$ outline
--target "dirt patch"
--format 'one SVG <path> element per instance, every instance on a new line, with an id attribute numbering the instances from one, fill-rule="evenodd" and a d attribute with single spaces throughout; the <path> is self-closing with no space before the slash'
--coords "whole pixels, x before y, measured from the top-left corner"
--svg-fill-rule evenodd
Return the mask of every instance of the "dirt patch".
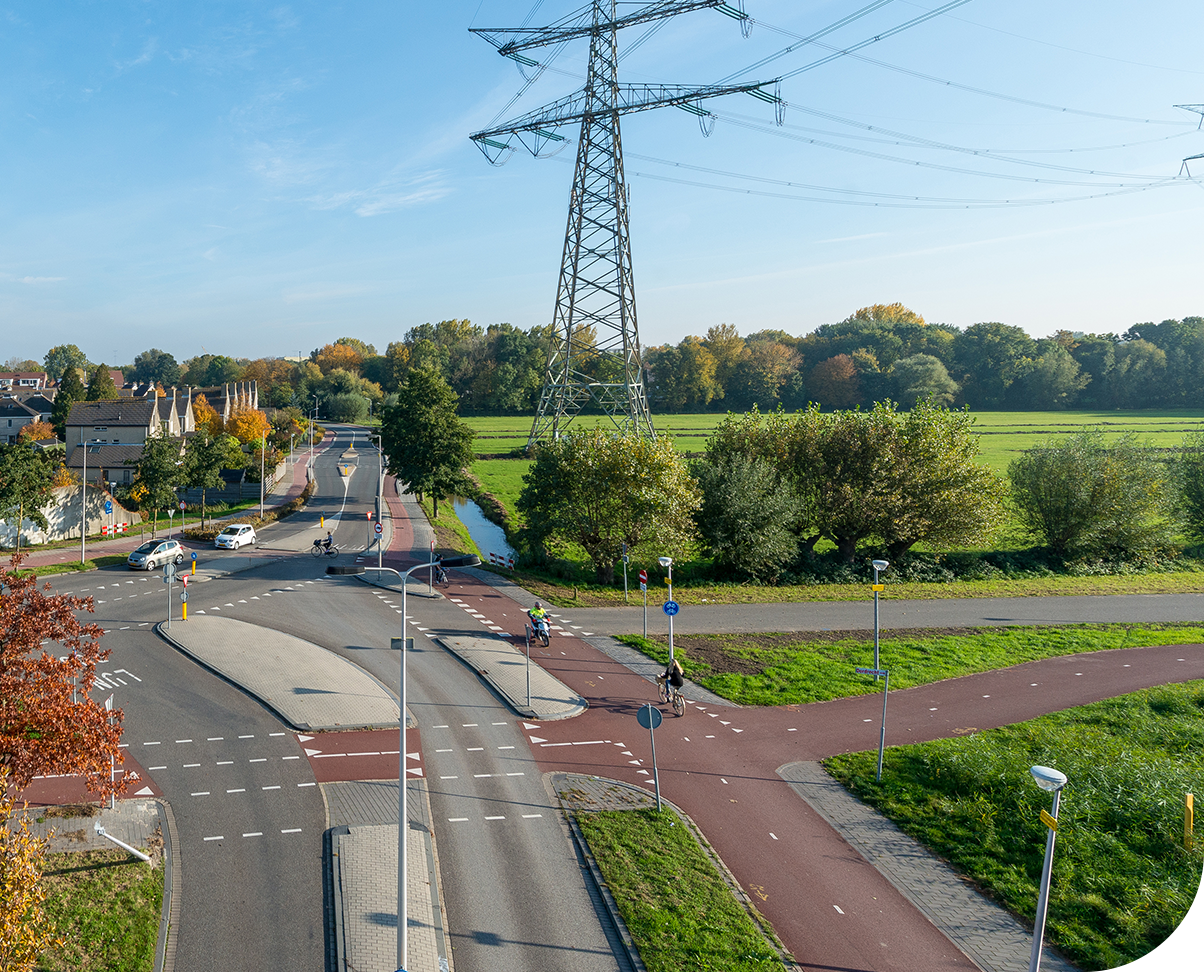
<path id="1" fill-rule="evenodd" d="M 88 803 L 57 806 L 48 806 L 41 809 L 39 815 L 45 818 L 59 818 L 63 819 L 78 818 L 90 818 L 100 815 L 101 811 L 99 805 Z"/>

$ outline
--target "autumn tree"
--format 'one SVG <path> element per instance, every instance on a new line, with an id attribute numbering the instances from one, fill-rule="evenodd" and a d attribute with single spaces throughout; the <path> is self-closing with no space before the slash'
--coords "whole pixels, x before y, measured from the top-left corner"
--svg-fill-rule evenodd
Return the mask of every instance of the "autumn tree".
<path id="1" fill-rule="evenodd" d="M 87 401 L 92 401 L 116 399 L 119 397 L 117 389 L 107 364 L 99 363 L 92 372 L 84 398 Z"/>
<path id="2" fill-rule="evenodd" d="M 382 411 L 381 434 L 383 449 L 388 459 L 388 471 L 406 484 L 409 491 L 419 496 L 431 496 L 437 517 L 439 500 L 467 489 L 465 470 L 473 461 L 472 441 L 475 433 L 457 415 L 458 398 L 440 373 L 431 369 L 418 368 L 410 371 L 394 402 Z"/>
<path id="3" fill-rule="evenodd" d="M 632 434 L 578 428 L 555 441 L 540 444 L 516 505 L 525 518 L 532 544 L 549 550 L 576 543 L 590 556 L 598 583 L 611 584 L 624 542 L 630 549 L 678 555 L 696 536 L 693 515 L 700 502 L 698 489 L 669 436 L 654 440 Z"/>
<path id="4" fill-rule="evenodd" d="M 358 374 L 363 363 L 365 355 L 353 345 L 340 343 L 326 345 L 312 353 L 311 358 L 324 375 L 335 369 L 343 369 Z"/>
<path id="5" fill-rule="evenodd" d="M 225 431 L 229 434 L 234 436 L 244 445 L 254 441 L 261 441 L 271 433 L 271 427 L 266 415 L 261 410 L 240 406 L 231 410 L 230 416 L 225 425 Z"/>
<path id="6" fill-rule="evenodd" d="M 95 623 L 81 623 L 75 612 L 93 613 L 93 599 L 53 593 L 49 583 L 39 587 L 35 576 L 18 572 L 20 558 L 13 557 L 9 566 L 0 567 L 0 587 L 5 592 L 0 601 L 0 767 L 9 771 L 11 783 L 19 790 L 29 785 L 36 775 L 82 775 L 90 791 L 106 795 L 123 791 L 127 781 L 121 773 L 113 783 L 110 779 L 110 758 L 122 766 L 124 757 L 120 747 L 122 710 L 108 711 L 89 695 L 94 687 L 97 666 L 109 658 L 109 651 L 99 645 L 104 630 Z"/>
<path id="7" fill-rule="evenodd" d="M 48 457 L 35 449 L 30 441 L 26 440 L 9 445 L 0 444 L 0 518 L 16 520 L 16 551 L 20 554 L 21 532 L 25 519 L 31 520 L 43 530 L 49 529 L 49 524 L 42 508 L 48 496 L 54 472 Z"/>
<path id="8" fill-rule="evenodd" d="M 55 397 L 51 413 L 51 423 L 58 438 L 66 441 L 66 422 L 73 404 L 86 398 L 86 390 L 75 368 L 68 368 L 64 373 Z"/>
<path id="9" fill-rule="evenodd" d="M 54 426 L 50 423 L 41 420 L 37 420 L 22 427 L 18 438 L 32 443 L 57 437 Z"/>
<path id="10" fill-rule="evenodd" d="M 818 363 L 811 371 L 808 387 L 812 398 L 823 406 L 832 409 L 849 408 L 859 403 L 861 396 L 860 383 L 856 366 L 851 355 L 841 354 Z"/>
<path id="11" fill-rule="evenodd" d="M 206 397 L 203 393 L 197 395 L 193 400 L 192 406 L 195 426 L 198 431 L 202 428 L 207 428 L 211 435 L 220 435 L 224 430 L 224 424 L 222 418 L 208 402 Z"/>
<path id="12" fill-rule="evenodd" d="M 0 765 L 0 903 L 0 968 L 10 972 L 33 972 L 42 952 L 57 943 L 53 927 L 43 907 L 47 894 L 41 880 L 49 839 L 37 837 L 29 831 L 28 818 L 25 814 L 13 814 L 16 807 L 15 794 L 9 794 L 9 771 Z"/>

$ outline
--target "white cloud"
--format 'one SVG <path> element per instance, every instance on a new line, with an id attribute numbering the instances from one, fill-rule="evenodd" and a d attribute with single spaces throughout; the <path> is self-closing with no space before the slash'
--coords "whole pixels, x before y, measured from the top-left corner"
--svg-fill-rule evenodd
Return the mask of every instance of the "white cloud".
<path id="1" fill-rule="evenodd" d="M 45 276 L 26 276 L 19 279 L 19 282 L 29 285 L 37 285 L 57 282 L 65 280 L 67 278 L 55 276 L 53 277 Z"/>

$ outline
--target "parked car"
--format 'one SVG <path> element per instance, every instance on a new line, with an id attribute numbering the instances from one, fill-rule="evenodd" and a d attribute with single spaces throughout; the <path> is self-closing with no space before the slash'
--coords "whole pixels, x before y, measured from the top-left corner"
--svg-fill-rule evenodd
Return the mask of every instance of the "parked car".
<path id="1" fill-rule="evenodd" d="M 178 565 L 184 562 L 185 556 L 184 551 L 180 543 L 175 540 L 151 540 L 142 544 L 128 555 L 127 564 L 131 569 L 139 569 L 152 570 L 161 565 L 169 562 L 173 562 Z"/>
<path id="2" fill-rule="evenodd" d="M 215 547 L 219 548 L 236 549 L 244 545 L 257 543 L 257 538 L 253 526 L 246 524 L 234 524 L 227 527 L 219 533 L 215 539 Z"/>

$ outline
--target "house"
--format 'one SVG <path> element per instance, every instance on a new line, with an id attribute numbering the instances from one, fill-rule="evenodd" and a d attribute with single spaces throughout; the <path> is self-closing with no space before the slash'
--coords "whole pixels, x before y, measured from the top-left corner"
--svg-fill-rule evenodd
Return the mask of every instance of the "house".
<path id="1" fill-rule="evenodd" d="M 14 398 L 2 398 L 0 402 L 0 442 L 11 444 L 16 442 L 23 427 L 38 420 L 40 414 Z"/>
<path id="2" fill-rule="evenodd" d="M 48 383 L 48 375 L 44 372 L 0 372 L 0 392 L 6 392 L 21 389 L 29 389 L 34 390 L 46 388 Z"/>
<path id="3" fill-rule="evenodd" d="M 164 429 L 169 436 L 182 438 L 194 432 L 195 428 L 191 406 L 191 390 L 181 397 L 174 388 L 171 397 L 160 397 L 153 388 L 148 397 L 137 399 L 124 398 L 74 403 L 66 421 L 67 468 L 82 474 L 86 460 L 88 481 L 130 483 L 134 471 L 125 461 L 139 459 L 146 439 Z M 88 446 L 86 459 L 80 446 L 85 442 Z"/>
<path id="4" fill-rule="evenodd" d="M 28 408 L 35 412 L 41 421 L 49 422 L 52 414 L 54 392 L 48 392 L 44 394 L 40 392 L 27 396 L 18 395 L 13 396 Z"/>

